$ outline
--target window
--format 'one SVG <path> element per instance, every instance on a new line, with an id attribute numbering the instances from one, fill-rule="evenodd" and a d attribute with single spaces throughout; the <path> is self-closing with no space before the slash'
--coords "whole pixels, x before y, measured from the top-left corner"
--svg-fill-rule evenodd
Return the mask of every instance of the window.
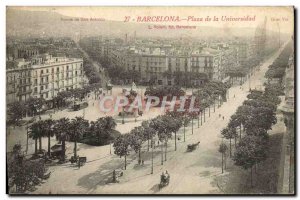
<path id="1" fill-rule="evenodd" d="M 59 67 L 57 67 L 57 72 L 59 72 Z"/>
<path id="2" fill-rule="evenodd" d="M 43 74 L 43 70 L 41 70 L 41 74 Z"/>
<path id="3" fill-rule="evenodd" d="M 34 93 L 37 93 L 37 87 L 34 88 Z"/>
<path id="4" fill-rule="evenodd" d="M 43 89 L 43 86 L 40 86 L 40 91 L 44 90 Z"/>
<path id="5" fill-rule="evenodd" d="M 50 70 L 46 69 L 46 73 L 49 73 L 49 71 Z"/>

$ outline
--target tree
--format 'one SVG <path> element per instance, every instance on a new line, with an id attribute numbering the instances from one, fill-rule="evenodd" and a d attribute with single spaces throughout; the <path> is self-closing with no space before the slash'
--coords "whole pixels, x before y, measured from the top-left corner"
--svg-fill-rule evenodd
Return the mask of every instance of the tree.
<path id="1" fill-rule="evenodd" d="M 266 101 L 264 101 L 261 99 L 252 99 L 248 100 L 245 100 L 243 103 L 243 105 L 248 106 L 257 107 L 255 108 L 262 107 L 267 107 L 273 110 L 274 111 L 276 111 L 277 107 L 276 109 L 276 105 Z"/>
<path id="2" fill-rule="evenodd" d="M 251 90 L 250 94 L 247 95 L 247 98 L 250 99 L 258 99 L 263 97 L 263 92 L 258 90 Z"/>
<path id="3" fill-rule="evenodd" d="M 227 127 L 225 128 L 221 131 L 221 134 L 225 137 L 223 138 L 229 139 L 230 145 L 229 144 L 230 154 L 230 158 L 232 155 L 232 153 L 231 140 L 237 136 L 236 129 Z"/>
<path id="4" fill-rule="evenodd" d="M 95 137 L 97 138 L 98 144 L 102 144 L 100 143 L 102 142 L 108 141 L 110 134 L 115 127 L 116 126 L 116 122 L 114 120 L 111 116 L 107 116 L 107 117 L 98 118 L 96 121 L 92 121 L 91 123 L 90 130 Z"/>
<path id="5" fill-rule="evenodd" d="M 175 148 L 175 152 L 177 149 L 177 132 L 180 128 L 182 126 L 182 122 L 180 118 L 172 117 L 168 119 L 169 123 L 168 121 L 169 126 L 169 130 L 174 133 L 175 139 L 174 137 Z"/>
<path id="6" fill-rule="evenodd" d="M 223 168 L 224 164 L 224 159 L 226 155 L 226 153 L 228 149 L 228 147 L 222 142 L 219 147 L 219 150 L 218 150 L 222 155 L 222 172 L 223 174 L 224 166 Z M 226 162 L 225 165 L 226 167 Z"/>
<path id="7" fill-rule="evenodd" d="M 98 143 L 99 144 L 100 144 L 102 135 L 102 132 L 104 135 L 104 131 L 105 121 L 104 122 L 103 118 L 99 118 L 95 121 L 92 121 L 91 124 L 91 130 L 97 139 Z"/>
<path id="8" fill-rule="evenodd" d="M 12 189 L 15 185 L 16 187 L 16 193 L 23 193 L 34 188 L 37 185 L 41 183 L 44 178 L 44 175 L 46 171 L 45 164 L 44 166 L 44 161 L 39 159 L 37 160 L 27 160 L 23 154 L 20 152 L 22 152 L 21 145 L 15 145 L 13 149 L 12 155 L 8 155 L 7 161 L 8 181 L 8 186 Z"/>
<path id="9" fill-rule="evenodd" d="M 267 149 L 266 140 L 258 136 L 248 135 L 244 136 L 237 146 L 233 159 L 236 165 L 241 167 L 244 169 L 251 169 L 251 186 L 253 185 L 252 182 L 252 167 L 256 164 L 266 159 L 266 155 Z"/>
<path id="10" fill-rule="evenodd" d="M 31 138 L 34 140 L 35 140 L 35 154 L 39 153 L 38 152 L 38 145 L 37 143 L 38 139 L 44 136 L 43 127 L 43 122 L 41 121 L 36 121 L 38 122 L 34 122 L 30 127 L 31 130 L 29 136 Z M 41 142 L 40 145 L 39 149 L 41 150 Z"/>
<path id="11" fill-rule="evenodd" d="M 169 129 L 168 131 L 168 128 L 166 120 L 164 120 L 164 116 L 159 116 L 151 120 L 150 127 L 156 131 L 158 137 L 160 142 L 161 142 L 161 154 L 162 156 L 161 163 L 163 166 L 163 141 L 167 146 L 167 139 L 171 137 L 171 133 Z M 164 155 L 166 156 L 166 154 Z M 166 159 L 166 157 L 164 158 Z"/>
<path id="12" fill-rule="evenodd" d="M 151 145 L 152 143 L 153 137 L 154 137 L 156 133 L 154 129 L 150 127 L 150 121 L 143 121 L 142 124 L 143 129 L 144 133 L 144 138 L 146 138 L 148 143 L 147 144 L 147 151 L 149 151 L 150 141 L 151 139 Z"/>
<path id="13" fill-rule="evenodd" d="M 119 156 L 122 157 L 123 155 L 125 159 L 125 163 L 124 166 L 126 171 L 127 161 L 127 156 L 129 153 L 130 137 L 130 135 L 129 134 L 125 134 L 120 136 L 114 141 L 113 148 L 114 146 L 114 153 Z"/>
<path id="14" fill-rule="evenodd" d="M 45 104 L 45 99 L 41 98 L 36 98 L 30 97 L 26 102 L 27 107 L 32 113 L 33 111 L 33 115 L 37 115 L 38 114 L 40 115 L 41 110 Z"/>
<path id="15" fill-rule="evenodd" d="M 8 121 L 13 124 L 16 125 L 17 125 L 21 122 L 20 121 L 26 113 L 26 108 L 24 103 L 20 101 L 19 101 L 8 104 L 7 115 L 8 113 Z"/>
<path id="16" fill-rule="evenodd" d="M 58 92 L 57 96 L 54 98 L 56 102 L 58 108 L 62 106 L 66 106 L 66 100 L 72 96 L 72 95 L 71 91 L 60 91 L 62 92 Z"/>
<path id="17" fill-rule="evenodd" d="M 142 145 L 144 141 L 144 128 L 141 126 L 137 126 L 139 127 L 136 127 L 130 131 L 130 145 L 133 150 L 137 153 L 138 153 L 138 162 L 140 165 L 141 161 L 141 151 Z"/>
<path id="18" fill-rule="evenodd" d="M 51 153 L 50 149 L 51 147 L 51 137 L 55 136 L 54 135 L 54 131 L 53 130 L 55 121 L 54 121 L 51 119 L 47 119 L 43 121 L 42 120 L 43 125 L 43 129 L 44 135 L 48 137 L 48 153 L 49 157 Z"/>
<path id="19" fill-rule="evenodd" d="M 82 117 L 75 117 L 75 118 L 71 120 L 70 127 L 71 131 L 70 132 L 71 140 L 74 141 L 74 156 L 76 159 L 77 155 L 77 143 L 79 140 L 87 130 L 89 128 L 89 124 L 88 120 L 86 120 Z"/>
<path id="20" fill-rule="evenodd" d="M 58 120 L 57 120 L 54 126 L 54 129 L 57 140 L 59 140 L 62 144 L 61 161 L 65 161 L 65 155 L 66 147 L 65 143 L 67 139 L 68 141 L 70 137 L 70 120 L 67 118 L 62 118 Z"/>
<path id="21" fill-rule="evenodd" d="M 165 115 L 161 116 L 159 116 L 153 120 L 154 125 L 155 123 L 154 127 L 156 127 L 156 129 L 158 137 L 162 144 L 165 143 L 165 162 L 167 159 L 167 151 L 168 139 L 171 138 L 172 134 L 171 126 L 172 120 L 173 119 L 169 116 Z M 162 155 L 163 153 L 163 146 L 161 146 L 162 148 Z M 162 163 L 163 165 L 163 162 Z"/>
<path id="22" fill-rule="evenodd" d="M 238 126 L 240 130 L 240 138 L 241 140 L 242 124 L 245 128 L 245 124 L 249 117 L 253 111 L 254 108 L 250 106 L 244 105 L 240 106 L 239 106 L 235 114 L 231 116 L 230 123 L 229 121 L 228 127 L 233 128 L 235 128 L 235 130 Z"/>
<path id="23" fill-rule="evenodd" d="M 273 124 L 276 124 L 277 121 L 275 112 L 271 109 L 266 107 L 260 107 L 258 108 L 254 108 L 248 118 L 245 123 L 245 128 L 248 129 L 257 129 L 261 128 L 265 130 L 265 131 L 270 130 Z"/>

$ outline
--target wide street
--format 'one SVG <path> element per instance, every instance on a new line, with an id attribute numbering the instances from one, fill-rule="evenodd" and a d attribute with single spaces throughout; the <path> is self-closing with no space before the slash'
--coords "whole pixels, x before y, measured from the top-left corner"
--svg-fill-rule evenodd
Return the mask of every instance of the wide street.
<path id="1" fill-rule="evenodd" d="M 202 194 L 217 193 L 222 193 L 214 181 L 214 177 L 221 175 L 221 156 L 217 149 L 222 140 L 220 136 L 220 132 L 228 123 L 231 115 L 235 112 L 237 108 L 245 100 L 249 90 L 249 79 L 241 86 L 235 86 L 229 89 L 229 99 L 220 108 L 216 108 L 216 113 L 211 108 L 211 116 L 208 118 L 208 110 L 206 113 L 206 122 L 198 128 L 197 120 L 194 120 L 194 133 L 192 134 L 192 125 L 186 128 L 186 142 L 183 142 L 183 129 L 182 127 L 177 135 L 182 139 L 177 142 L 177 152 L 174 151 L 174 139 L 169 140 L 168 147 L 167 161 L 161 166 L 161 155 L 159 146 L 154 149 L 154 174 L 150 174 L 151 170 L 151 149 L 148 153 L 146 144 L 144 145 L 142 153 L 142 158 L 145 162 L 144 167 L 137 164 L 137 156 L 133 151 L 128 159 L 128 166 L 126 172 L 124 169 L 124 176 L 120 178 L 120 183 L 113 184 L 108 182 L 112 175 L 112 169 L 121 169 L 124 165 L 124 158 L 120 158 L 113 154 L 113 149 L 108 145 L 100 147 L 95 147 L 83 144 L 78 144 L 78 155 L 87 157 L 87 163 L 79 169 L 74 165 L 68 163 L 61 165 L 50 166 L 49 169 L 52 173 L 49 179 L 44 183 L 38 187 L 34 193 L 77 193 L 88 194 L 114 193 L 117 191 L 119 193 L 167 193 L 171 194 L 176 193 L 198 193 Z M 67 109 L 52 114 L 52 119 L 58 119 L 62 117 L 73 118 L 78 115 L 83 116 L 89 120 L 95 120 L 106 115 L 97 108 L 97 101 L 90 95 L 89 105 L 86 109 L 77 111 L 70 111 Z M 128 132 L 134 127 L 140 125 L 141 121 L 150 119 L 160 114 L 160 109 L 151 109 L 151 112 L 146 113 L 141 117 L 137 118 L 137 122 L 134 122 L 134 118 L 126 119 L 126 124 L 121 124 L 115 113 L 114 115 L 118 123 L 116 129 L 122 133 Z M 267 60 L 260 66 L 260 70 L 255 70 L 250 82 L 251 88 L 255 88 L 259 89 L 263 85 L 264 75 L 268 67 L 276 58 L 283 48 Z M 10 150 L 13 145 L 19 141 L 25 149 L 26 141 L 25 126 L 9 130 L 7 149 Z M 158 186 L 160 179 L 160 174 L 167 169 L 171 177 L 170 184 L 166 187 L 159 191 Z M 192 152 L 186 153 L 186 145 L 197 142 L 200 141 L 200 147 Z M 67 143 L 67 153 L 69 158 L 73 151 L 73 143 Z M 113 96 L 120 94 L 122 87 L 114 87 L 113 92 Z M 29 153 L 33 152 L 34 142 L 29 139 Z M 45 137 L 42 144 L 46 149 L 47 140 Z M 50 116 L 44 114 L 42 118 L 47 118 Z M 53 137 L 52 144 L 56 142 Z M 138 87 L 138 92 L 142 89 Z"/>

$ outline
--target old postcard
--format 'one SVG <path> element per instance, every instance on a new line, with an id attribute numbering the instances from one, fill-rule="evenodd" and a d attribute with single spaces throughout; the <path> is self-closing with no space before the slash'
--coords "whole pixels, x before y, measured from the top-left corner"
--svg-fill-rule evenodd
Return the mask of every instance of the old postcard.
<path id="1" fill-rule="evenodd" d="M 7 194 L 46 195 L 131 195 L 135 194 L 152 195 L 253 195 L 257 194 L 290 195 L 295 194 L 295 129 L 294 118 L 295 114 L 294 91 L 295 76 L 294 69 L 294 7 L 288 7 L 70 7 L 62 6 L 18 7 L 8 6 L 6 10 L 6 120 Z"/>

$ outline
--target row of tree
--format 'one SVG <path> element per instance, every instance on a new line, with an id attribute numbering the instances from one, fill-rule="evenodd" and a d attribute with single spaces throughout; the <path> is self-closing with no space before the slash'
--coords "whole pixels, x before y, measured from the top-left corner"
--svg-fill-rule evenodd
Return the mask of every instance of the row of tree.
<path id="1" fill-rule="evenodd" d="M 27 115 L 34 116 L 40 115 L 41 113 L 47 109 L 52 108 L 59 108 L 67 106 L 72 101 L 79 100 L 81 101 L 85 99 L 90 92 L 100 93 L 99 92 L 100 84 L 92 84 L 85 86 L 82 88 L 78 88 L 66 91 L 62 91 L 57 94 L 51 101 L 52 102 L 47 101 L 43 98 L 35 98 L 31 97 L 26 101 L 25 102 L 21 101 L 17 101 L 10 104 L 8 104 L 7 114 L 8 116 L 8 123 L 11 124 L 15 125 L 19 125 L 22 118 Z"/>
<path id="2" fill-rule="evenodd" d="M 229 157 L 232 157 L 234 164 L 243 168 L 244 169 L 251 169 L 251 186 L 252 184 L 252 168 L 256 166 L 267 158 L 268 142 L 268 132 L 277 121 L 276 116 L 276 110 L 280 100 L 278 95 L 282 94 L 272 85 L 266 85 L 265 91 L 252 90 L 250 94 L 247 97 L 248 99 L 244 101 L 242 105 L 238 108 L 234 115 L 232 115 L 227 127 L 222 130 L 221 134 L 225 139 L 229 140 Z M 222 153 L 222 172 L 223 170 L 223 159 L 226 155 L 228 149 L 225 143 L 220 144 L 219 152 Z M 234 155 L 232 155 L 232 143 L 233 139 L 235 150 Z"/>
<path id="3" fill-rule="evenodd" d="M 158 140 L 160 142 L 161 154 L 162 155 L 161 164 L 167 160 L 167 152 L 168 142 L 174 134 L 174 150 L 177 151 L 177 132 L 182 126 L 184 129 L 184 143 L 185 141 L 185 128 L 192 120 L 192 126 L 193 124 L 193 119 L 198 118 L 198 127 L 199 125 L 199 116 L 201 116 L 201 126 L 202 124 L 202 112 L 204 111 L 203 115 L 205 120 L 205 109 L 212 104 L 215 104 L 215 99 L 226 100 L 226 93 L 229 86 L 220 82 L 209 82 L 204 85 L 204 87 L 198 90 L 186 100 L 182 111 L 178 111 L 179 107 L 175 107 L 174 111 L 167 111 L 165 115 L 161 115 L 151 120 L 143 122 L 141 126 L 136 127 L 129 132 L 118 137 L 114 142 L 114 153 L 119 156 L 125 158 L 125 170 L 126 168 L 126 161 L 131 149 L 138 154 L 138 162 L 141 163 L 141 150 L 144 143 L 147 142 L 147 151 L 151 146 L 153 151 L 154 140 Z M 179 88 L 170 89 L 162 87 L 163 88 L 149 88 L 145 93 L 145 95 L 151 95 L 161 97 L 170 95 L 177 96 L 184 95 L 185 92 Z M 191 97 L 195 96 L 194 108 L 198 108 L 199 111 L 190 111 Z M 152 164 L 153 162 L 153 155 L 152 157 Z M 152 173 L 153 171 L 153 164 L 152 166 Z M 193 127 L 192 128 L 192 134 L 193 132 Z"/>
<path id="4" fill-rule="evenodd" d="M 168 70 L 163 73 L 163 77 L 167 78 L 168 80 L 172 80 L 174 81 L 174 85 L 181 87 L 195 87 L 195 82 L 196 82 L 198 86 L 207 82 L 208 82 L 209 78 L 207 74 L 205 73 L 194 72 L 182 71 L 174 71 Z"/>
<path id="5" fill-rule="evenodd" d="M 141 78 L 141 73 L 137 71 L 133 70 L 126 70 L 126 68 L 119 66 L 114 66 L 110 65 L 110 66 L 105 68 L 113 84 L 126 84 L 127 82 L 128 81 L 138 83 L 140 84 Z"/>
<path id="6" fill-rule="evenodd" d="M 29 137 L 35 140 L 35 154 L 42 150 L 42 138 L 47 136 L 48 140 L 48 155 L 51 156 L 51 137 L 56 136 L 57 139 L 62 145 L 61 159 L 64 161 L 65 157 L 65 153 L 66 147 L 65 142 L 70 141 L 74 142 L 74 156 L 77 157 L 77 142 L 81 142 L 84 138 L 88 138 L 95 141 L 98 141 L 98 144 L 106 144 L 111 142 L 115 138 L 111 138 L 111 134 L 116 125 L 116 124 L 113 118 L 109 116 L 100 118 L 95 121 L 90 122 L 82 117 L 77 117 L 73 119 L 63 118 L 56 120 L 49 119 L 36 121 L 30 127 L 30 132 Z M 38 145 L 38 140 L 39 142 L 39 148 Z"/>
<path id="7" fill-rule="evenodd" d="M 7 161 L 8 181 L 8 185 L 10 189 L 10 192 L 23 193 L 26 191 L 34 189 L 35 186 L 40 184 L 43 180 L 47 178 L 46 176 L 45 178 L 45 173 L 47 169 L 43 160 L 32 160 L 28 159 L 23 155 L 21 145 L 17 144 L 13 147 L 13 151 L 7 155 Z M 13 192 L 12 190 L 15 186 L 15 190 Z"/>
<path id="8" fill-rule="evenodd" d="M 176 145 L 177 137 L 177 132 L 183 124 L 182 117 L 176 114 L 172 113 L 168 113 L 167 115 L 161 115 L 153 119 L 148 121 L 144 121 L 141 126 L 136 127 L 126 134 L 121 135 L 115 140 L 113 145 L 114 147 L 114 153 L 119 156 L 125 158 L 125 170 L 126 168 L 126 161 L 131 149 L 138 154 L 138 162 L 141 163 L 141 150 L 144 143 L 147 142 L 147 151 L 149 151 L 150 147 L 153 149 L 156 138 L 160 142 L 162 158 L 161 162 L 164 163 L 163 156 L 165 156 L 165 162 L 167 159 L 167 150 L 168 142 L 174 132 L 175 139 L 174 137 L 175 145 L 175 152 L 177 149 L 177 143 Z M 152 173 L 153 171 L 153 164 L 152 166 Z"/>
<path id="9" fill-rule="evenodd" d="M 283 50 L 276 60 L 269 66 L 269 68 L 266 73 L 265 76 L 268 80 L 277 79 L 279 79 L 281 84 L 283 78 L 285 74 L 285 70 L 288 66 L 290 54 L 291 56 L 293 49 L 293 44 L 291 41 Z"/>
<path id="10" fill-rule="evenodd" d="M 85 74 L 89 81 L 89 84 L 99 84 L 101 83 L 101 79 L 99 74 L 97 70 L 88 59 L 84 57 L 83 59 L 84 63 L 83 68 Z"/>
<path id="11" fill-rule="evenodd" d="M 164 86 L 160 86 L 158 87 L 150 87 L 146 88 L 146 90 L 144 94 L 146 96 L 155 96 L 162 100 L 164 96 L 166 96 L 168 97 L 167 100 L 172 100 L 172 97 L 177 97 L 184 96 L 186 92 L 179 87 Z"/>

